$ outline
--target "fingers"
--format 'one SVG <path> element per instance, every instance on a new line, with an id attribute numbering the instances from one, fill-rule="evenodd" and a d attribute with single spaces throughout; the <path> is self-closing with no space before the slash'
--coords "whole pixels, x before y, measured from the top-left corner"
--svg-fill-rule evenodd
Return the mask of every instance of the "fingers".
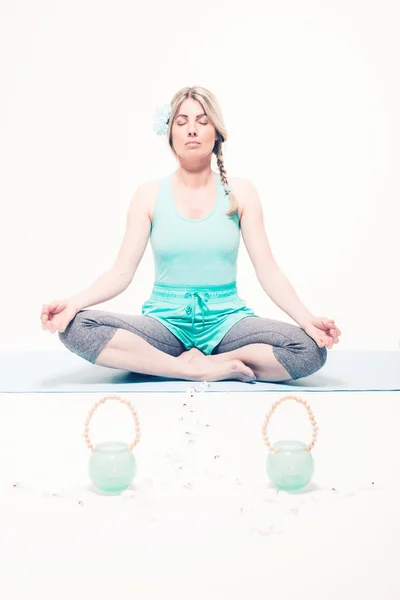
<path id="1" fill-rule="evenodd" d="M 339 340 L 338 335 L 332 335 L 332 337 L 325 340 L 320 340 L 321 344 L 321 347 L 326 346 L 330 349 L 334 346 L 332 345 L 339 343 Z"/>
<path id="2" fill-rule="evenodd" d="M 338 338 L 341 334 L 341 332 L 336 326 L 333 319 L 322 318 L 322 323 L 327 330 L 327 332 L 333 339 L 335 344 L 336 343 L 338 342 Z"/>
<path id="3" fill-rule="evenodd" d="M 43 304 L 42 307 L 41 316 L 44 314 L 50 315 L 50 313 L 55 313 L 55 314 L 59 313 L 65 308 L 65 304 L 64 301 L 54 301 L 54 302 L 47 304 Z"/>
<path id="4" fill-rule="evenodd" d="M 329 332 L 332 337 L 335 338 L 339 337 L 341 335 L 341 331 L 337 329 L 330 329 Z"/>
<path id="5" fill-rule="evenodd" d="M 40 319 L 41 317 L 42 329 L 46 330 L 47 328 L 48 330 L 47 323 L 47 322 L 49 318 L 49 306 L 51 305 L 45 304 L 43 306 L 42 304 L 42 309 Z"/>
<path id="6" fill-rule="evenodd" d="M 51 333 L 55 333 L 58 329 L 62 333 L 65 329 L 61 324 L 57 329 L 56 325 L 49 320 L 49 318 L 48 314 L 42 314 L 41 319 L 42 329 L 50 331 Z"/>
<path id="7" fill-rule="evenodd" d="M 324 318 L 323 320 L 322 318 L 322 322 L 325 327 L 331 331 L 333 330 L 337 332 L 340 336 L 340 330 L 336 327 L 335 322 L 333 319 L 328 319 Z"/>
<path id="8" fill-rule="evenodd" d="M 42 329 L 50 331 L 51 333 L 55 333 L 56 329 L 55 325 L 50 321 L 48 319 L 47 315 L 43 315 L 42 320 Z"/>
<path id="9" fill-rule="evenodd" d="M 45 304 L 43 305 L 42 306 L 41 315 L 40 315 L 42 319 L 42 316 L 46 314 L 48 315 L 49 309 L 49 305 Z"/>
<path id="10" fill-rule="evenodd" d="M 321 348 L 325 347 L 325 346 L 329 349 L 331 349 L 333 345 L 334 341 L 332 338 L 327 337 L 323 339 L 321 338 L 317 340 L 317 345 Z"/>
<path id="11" fill-rule="evenodd" d="M 337 329 L 331 329 L 329 332 L 331 337 L 332 337 L 334 343 L 338 343 L 339 341 L 339 336 L 341 335 L 341 331 Z"/>
<path id="12" fill-rule="evenodd" d="M 41 319 L 42 329 L 45 330 L 47 329 L 46 325 L 47 317 L 48 319 L 47 314 L 46 316 L 45 314 L 41 316 Z"/>
<path id="13" fill-rule="evenodd" d="M 332 334 L 332 337 L 329 337 L 323 340 L 320 340 L 322 345 L 321 347 L 325 346 L 330 349 L 334 346 L 332 345 L 339 342 L 338 337 L 334 334 Z M 330 333 L 334 331 L 335 330 L 331 330 Z"/>
<path id="14" fill-rule="evenodd" d="M 323 348 L 325 346 L 329 349 L 331 349 L 333 345 L 332 339 L 327 341 L 322 341 L 319 345 L 320 348 Z"/>
<path id="15" fill-rule="evenodd" d="M 50 331 L 51 333 L 55 333 L 56 329 L 55 325 L 51 322 L 50 317 L 50 313 L 54 308 L 58 306 L 58 303 L 52 303 L 48 304 L 43 304 L 42 306 L 41 317 L 40 315 L 41 321 L 42 329 Z"/>
<path id="16" fill-rule="evenodd" d="M 47 314 L 43 314 L 41 317 L 42 329 L 44 330 L 48 330 L 50 329 L 49 325 L 51 325 L 51 322 L 49 321 L 49 317 Z"/>

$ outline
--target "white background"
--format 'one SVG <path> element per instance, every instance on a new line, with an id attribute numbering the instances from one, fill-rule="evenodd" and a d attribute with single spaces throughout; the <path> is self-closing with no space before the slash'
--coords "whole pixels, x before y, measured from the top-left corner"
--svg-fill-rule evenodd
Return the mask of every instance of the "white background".
<path id="1" fill-rule="evenodd" d="M 400 336 L 399 237 L 398 232 L 400 107 L 400 4 L 394 1 L 314 0 L 275 2 L 203 2 L 53 1 L 1 1 L 0 50 L 1 81 L 0 108 L 1 285 L 1 349 L 62 348 L 57 337 L 41 330 L 39 317 L 42 304 L 84 290 L 113 263 L 124 234 L 127 207 L 138 184 L 170 174 L 178 165 L 165 140 L 151 130 L 155 106 L 169 102 L 176 91 L 186 85 L 201 85 L 213 91 L 221 104 L 230 137 L 223 147 L 227 176 L 244 177 L 255 183 L 263 204 L 265 225 L 275 257 L 305 305 L 315 314 L 335 319 L 343 334 L 337 349 L 397 349 Z M 98 307 L 138 314 L 150 293 L 154 275 L 150 243 L 131 285 L 122 295 Z M 238 270 L 239 293 L 259 315 L 293 321 L 272 303 L 260 286 L 242 242 Z"/>
<path id="2" fill-rule="evenodd" d="M 227 175 L 252 179 L 263 202 L 266 229 L 277 261 L 310 311 L 335 319 L 344 334 L 335 349 L 397 349 L 400 336 L 399 241 L 398 230 L 400 135 L 400 6 L 398 2 L 339 0 L 157 2 L 66 0 L 0 0 L 0 192 L 1 322 L 0 349 L 63 348 L 57 337 L 41 330 L 39 316 L 42 303 L 79 292 L 112 265 L 124 233 L 127 206 L 138 184 L 170 174 L 177 166 L 166 141 L 152 132 L 152 112 L 183 86 L 199 84 L 212 90 L 220 101 L 230 137 L 224 147 Z M 399 597 L 398 555 L 399 511 L 398 393 L 308 394 L 321 431 L 315 450 L 315 485 L 308 494 L 288 496 L 269 488 L 260 426 L 274 394 L 197 394 L 194 398 L 162 393 L 132 395 L 144 436 L 137 448 L 138 473 L 132 499 L 98 497 L 87 488 L 89 453 L 80 434 L 93 394 L 3 394 L 0 406 L 0 596 L 12 600 L 33 597 L 81 600 L 86 597 L 151 600 L 164 597 L 218 600 L 242 598 L 262 599 L 393 600 Z M 149 245 L 130 288 L 102 307 L 138 314 L 153 285 L 152 253 Z M 262 291 L 242 244 L 238 272 L 239 293 L 259 313 L 291 322 Z M 310 433 L 306 415 L 285 404 L 269 429 L 272 441 L 282 435 L 308 441 Z M 131 437 L 131 422 L 104 409 L 93 422 L 93 442 Z"/>

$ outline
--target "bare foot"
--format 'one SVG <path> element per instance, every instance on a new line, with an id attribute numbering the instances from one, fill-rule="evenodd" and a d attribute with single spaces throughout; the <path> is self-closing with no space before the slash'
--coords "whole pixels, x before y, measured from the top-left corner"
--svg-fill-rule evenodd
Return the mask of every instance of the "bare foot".
<path id="1" fill-rule="evenodd" d="M 229 360 L 225 362 L 215 363 L 206 358 L 193 359 L 187 366 L 186 364 L 184 379 L 188 379 L 194 381 L 216 381 L 232 379 L 247 382 L 252 382 L 256 379 L 253 370 L 246 365 L 241 360 L 237 359 Z"/>
<path id="2" fill-rule="evenodd" d="M 228 356 L 234 353 L 224 353 L 213 355 L 206 355 L 196 347 L 194 347 L 189 350 L 182 353 L 178 358 L 186 364 L 196 362 L 200 360 L 204 361 L 208 361 L 214 364 L 219 363 L 227 362 L 229 360 L 234 360 Z"/>
<path id="3" fill-rule="evenodd" d="M 238 379 L 245 382 L 251 382 L 256 379 L 254 371 L 239 359 L 226 359 L 223 354 L 219 355 L 206 355 L 197 348 L 194 347 L 189 350 L 184 352 L 178 357 L 182 362 L 185 368 L 189 366 L 189 379 L 196 381 L 214 381 L 230 379 Z"/>

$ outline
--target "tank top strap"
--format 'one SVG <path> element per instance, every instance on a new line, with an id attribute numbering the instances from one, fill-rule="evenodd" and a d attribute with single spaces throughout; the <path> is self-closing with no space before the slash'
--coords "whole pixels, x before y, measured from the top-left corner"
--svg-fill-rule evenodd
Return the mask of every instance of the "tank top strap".
<path id="1" fill-rule="evenodd" d="M 168 174 L 159 180 L 158 189 L 151 228 L 150 232 L 157 221 L 162 219 L 164 226 L 169 226 L 178 229 L 184 226 L 184 222 L 189 222 L 192 226 L 191 219 L 186 219 L 179 215 L 174 202 L 172 187 L 172 174 Z M 214 207 L 210 213 L 203 219 L 193 220 L 193 223 L 197 223 L 204 227 L 207 221 L 223 216 L 229 210 L 230 204 L 229 197 L 224 187 L 220 173 L 216 171 L 217 187 L 216 202 Z M 236 212 L 233 219 L 240 228 L 240 223 Z"/>
<path id="2" fill-rule="evenodd" d="M 158 189 L 155 204 L 151 228 L 151 232 L 155 224 L 158 219 L 162 219 L 163 223 L 166 223 L 173 220 L 173 199 L 170 191 L 169 178 L 169 174 L 159 180 L 158 185 Z"/>

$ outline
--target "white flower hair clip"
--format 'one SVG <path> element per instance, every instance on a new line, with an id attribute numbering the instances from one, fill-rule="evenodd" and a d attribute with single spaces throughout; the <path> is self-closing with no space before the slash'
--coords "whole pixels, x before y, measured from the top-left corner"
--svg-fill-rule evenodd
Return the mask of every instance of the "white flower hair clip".
<path id="1" fill-rule="evenodd" d="M 171 114 L 171 103 L 158 106 L 155 111 L 153 121 L 153 130 L 159 135 L 164 135 L 167 133 L 170 114 Z"/>

